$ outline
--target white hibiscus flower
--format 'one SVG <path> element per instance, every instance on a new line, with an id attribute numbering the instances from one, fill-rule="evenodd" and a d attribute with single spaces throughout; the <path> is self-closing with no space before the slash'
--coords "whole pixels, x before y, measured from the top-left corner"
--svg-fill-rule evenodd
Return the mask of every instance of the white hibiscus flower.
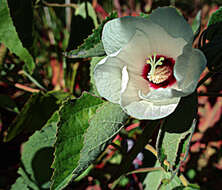
<path id="1" fill-rule="evenodd" d="M 118 103 L 127 114 L 138 119 L 157 119 L 165 117 L 172 113 L 178 105 L 181 97 L 186 96 L 194 92 L 200 76 L 206 65 L 206 58 L 200 50 L 192 48 L 193 33 L 191 28 L 181 15 L 180 16 L 174 8 L 168 7 L 156 9 L 147 19 L 139 17 L 123 17 L 112 20 L 105 24 L 102 35 L 102 42 L 107 56 L 96 65 L 94 72 L 95 83 L 98 91 L 101 96 L 114 103 Z"/>

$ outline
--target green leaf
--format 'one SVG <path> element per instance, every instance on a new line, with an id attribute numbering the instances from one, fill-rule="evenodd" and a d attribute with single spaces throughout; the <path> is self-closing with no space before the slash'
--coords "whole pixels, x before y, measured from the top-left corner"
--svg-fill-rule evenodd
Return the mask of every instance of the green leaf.
<path id="1" fill-rule="evenodd" d="M 219 9 L 214 12 L 211 16 L 209 20 L 208 25 L 209 26 L 213 24 L 215 24 L 219 22 L 222 22 L 222 7 L 219 8 Z"/>
<path id="2" fill-rule="evenodd" d="M 20 189 L 25 190 L 30 190 L 26 184 L 25 183 L 23 178 L 22 177 L 18 177 L 20 178 L 17 178 L 16 182 L 14 182 L 16 183 L 11 186 L 11 190 L 16 190 Z"/>
<path id="3" fill-rule="evenodd" d="M 46 188 L 48 189 L 50 185 L 50 178 L 52 175 L 52 170 L 50 166 L 53 160 L 53 153 L 54 151 L 53 146 L 56 140 L 56 135 L 57 125 L 59 121 L 59 115 L 56 111 L 44 127 L 40 131 L 36 131 L 23 146 L 21 160 L 22 164 L 18 171 L 21 176 L 17 180 L 15 184 L 11 188 L 12 190 L 19 186 L 17 185 L 22 185 L 25 187 L 30 187 L 31 189 L 38 190 Z M 25 189 L 23 188 L 16 188 L 19 189 Z"/>
<path id="4" fill-rule="evenodd" d="M 158 170 L 156 171 L 155 171 L 148 173 L 143 183 L 145 186 L 144 190 L 156 190 L 160 187 L 162 187 L 158 190 L 172 190 L 174 188 L 182 185 L 178 176 L 175 176 L 171 181 L 171 178 L 172 174 L 163 170 Z M 154 167 L 160 167 L 160 163 L 157 161 Z"/>
<path id="5" fill-rule="evenodd" d="M 75 15 L 79 15 L 83 17 L 85 20 L 87 16 L 90 16 L 91 17 L 96 28 L 98 27 L 97 15 L 96 14 L 93 7 L 92 7 L 91 3 L 87 2 L 85 3 L 81 3 L 77 8 L 75 11 Z"/>
<path id="6" fill-rule="evenodd" d="M 102 42 L 101 41 L 102 30 L 105 23 L 117 17 L 117 13 L 115 12 L 113 12 L 102 22 L 98 28 L 94 30 L 92 34 L 84 41 L 84 43 L 75 50 L 69 51 L 71 52 L 66 52 L 65 55 L 66 56 L 69 58 L 81 58 L 92 57 L 101 56 L 105 55 L 105 53 Z"/>
<path id="7" fill-rule="evenodd" d="M 71 180 L 79 176 L 98 156 L 105 148 L 107 144 L 119 131 L 123 125 L 123 123 L 127 117 L 125 113 L 122 110 L 119 105 L 106 102 L 98 98 L 87 93 L 84 93 L 79 99 L 71 100 L 67 101 L 64 105 L 60 110 L 60 120 L 57 138 L 55 146 L 55 159 L 53 164 L 54 172 L 52 179 L 53 183 L 51 187 L 52 190 L 56 190 L 64 188 Z"/>
<path id="8" fill-rule="evenodd" d="M 199 11 L 193 21 L 191 26 L 194 33 L 195 33 L 199 30 L 198 29 L 200 26 L 201 20 L 200 22 L 201 16 L 199 15 L 201 15 Z"/>
<path id="9" fill-rule="evenodd" d="M 90 79 L 91 87 L 90 92 L 96 95 L 97 96 L 99 96 L 99 94 L 96 88 L 95 84 L 94 77 L 93 75 L 95 66 L 100 62 L 98 61 L 100 61 L 105 57 L 93 57 L 90 63 Z"/>
<path id="10" fill-rule="evenodd" d="M 160 130 L 158 136 L 157 145 L 158 158 L 161 163 L 162 166 L 164 166 L 164 159 L 165 159 L 169 162 L 170 166 L 168 169 L 172 170 L 171 171 L 177 167 L 179 163 L 180 156 L 183 150 L 185 151 L 182 153 L 186 153 L 187 148 L 189 145 L 188 141 L 189 141 L 193 133 L 195 126 L 195 122 L 193 123 L 194 118 L 196 118 L 197 110 L 197 97 L 196 92 L 186 97 L 182 98 L 178 106 L 174 112 L 174 113 L 167 117 L 164 122 Z M 185 145 L 185 147 L 182 146 Z"/>
<path id="11" fill-rule="evenodd" d="M 144 18 L 149 18 L 149 14 L 148 14 L 141 12 L 140 11 L 140 16 Z"/>
<path id="12" fill-rule="evenodd" d="M 97 56 L 104 56 L 105 54 L 104 48 L 102 42 L 100 42 L 96 44 L 91 48 L 84 50 L 86 49 L 81 50 L 79 49 L 70 51 L 68 54 L 64 54 L 69 58 L 85 58 Z"/>
<path id="13" fill-rule="evenodd" d="M 35 67 L 35 64 L 33 59 L 28 50 L 24 48 L 19 38 L 15 28 L 12 21 L 10 14 L 9 8 L 8 7 L 7 0 L 0 0 L 0 5 L 1 3 L 0 10 L 0 42 L 2 42 L 11 52 L 15 53 L 18 57 L 25 62 L 24 69 L 25 70 L 30 73 L 32 73 Z"/>
<path id="14" fill-rule="evenodd" d="M 41 93 L 33 94 L 26 103 L 20 113 L 12 123 L 9 128 L 7 135 L 4 139 L 6 142 L 11 140 L 18 135 L 23 132 L 28 133 L 32 133 L 36 130 L 41 129 L 54 112 L 59 108 L 59 105 L 62 99 L 59 99 L 58 92 L 53 91 L 46 94 Z M 62 94 L 61 98 L 65 98 L 64 93 L 59 93 Z"/>
<path id="15" fill-rule="evenodd" d="M 9 9 L 10 11 L 10 15 L 14 25 L 19 38 L 21 41 L 23 45 L 23 47 L 27 48 L 27 49 L 31 54 L 33 53 L 32 48 L 34 40 L 34 32 L 33 34 L 35 27 L 34 29 L 33 14 L 33 5 L 32 1 L 28 0 L 16 0 L 18 1 L 11 0 L 7 0 Z M 35 43 L 34 47 L 36 45 Z M 25 23 L 24 21 L 25 19 Z"/>
<path id="16" fill-rule="evenodd" d="M 33 181 L 33 180 L 29 178 L 29 174 L 25 172 L 23 168 L 21 166 L 18 170 L 18 172 L 17 172 L 23 180 L 23 181 L 28 188 L 35 190 L 39 190 L 39 189 L 38 185 L 34 182 Z"/>

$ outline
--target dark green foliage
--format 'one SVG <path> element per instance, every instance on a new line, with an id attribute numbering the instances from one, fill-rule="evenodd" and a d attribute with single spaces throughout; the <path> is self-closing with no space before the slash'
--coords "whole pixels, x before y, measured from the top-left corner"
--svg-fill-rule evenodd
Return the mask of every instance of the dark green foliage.
<path id="1" fill-rule="evenodd" d="M 60 92 L 51 92 L 46 94 L 40 93 L 33 94 L 26 103 L 22 110 L 21 111 L 13 122 L 9 128 L 7 136 L 5 137 L 5 141 L 9 141 L 21 133 L 32 133 L 36 130 L 37 130 L 41 129 L 43 125 L 44 125 L 54 112 L 56 110 L 59 108 L 60 101 L 64 98 L 68 96 L 68 94 Z"/>
<path id="2" fill-rule="evenodd" d="M 28 50 L 23 47 L 23 45 L 20 40 L 12 21 L 7 3 L 7 1 L 5 0 L 1 0 L 0 3 L 1 3 L 0 10 L 0 18 L 1 16 L 0 23 L 0 42 L 1 42 L 12 52 L 16 54 L 19 58 L 25 62 L 24 67 L 24 68 L 27 72 L 32 73 L 35 67 L 35 64 L 33 59 Z"/>
<path id="3" fill-rule="evenodd" d="M 164 162 L 165 158 L 169 164 L 168 170 L 173 172 L 173 170 L 177 168 L 180 163 L 178 159 L 179 159 L 182 152 L 183 150 L 185 155 L 187 149 L 189 149 L 189 143 L 186 142 L 187 138 L 190 142 L 190 139 L 192 135 L 195 128 L 196 122 L 192 122 L 197 116 L 197 96 L 195 91 L 194 93 L 186 97 L 182 98 L 178 106 L 174 112 L 169 116 L 164 121 L 159 133 L 158 138 L 157 145 L 158 157 L 161 164 L 161 166 L 165 167 Z M 185 142 L 186 147 L 183 147 L 183 146 Z"/>
<path id="4" fill-rule="evenodd" d="M 28 0 L 15 0 L 17 1 L 12 0 L 8 0 L 9 7 L 10 11 L 10 14 L 19 37 L 24 47 L 30 50 L 33 44 L 33 12 L 32 1 Z"/>
<path id="5" fill-rule="evenodd" d="M 222 8 L 220 8 L 215 12 L 214 12 L 210 18 L 209 23 L 208 21 L 208 26 L 213 25 L 211 24 L 215 24 L 219 22 L 222 22 Z"/>
<path id="6" fill-rule="evenodd" d="M 59 118 L 58 112 L 55 112 L 44 127 L 40 131 L 36 131 L 23 146 L 21 161 L 21 166 L 18 171 L 21 176 L 17 180 L 10 190 L 17 190 L 22 189 L 20 190 L 32 189 L 36 190 L 49 189 L 50 181 L 49 181 L 52 174 L 52 170 L 50 167 L 52 163 L 53 159 L 53 150 L 54 152 L 53 146 L 56 139 L 56 135 L 57 125 Z"/>
<path id="7" fill-rule="evenodd" d="M 103 46 L 101 42 L 101 36 L 103 27 L 105 23 L 117 17 L 117 13 L 115 12 L 113 12 L 102 22 L 98 28 L 94 30 L 92 34 L 86 39 L 82 45 L 81 45 L 75 50 L 70 51 L 65 53 L 65 57 L 66 56 L 69 58 L 83 58 L 87 57 L 100 56 L 105 55 L 105 50 L 104 52 Z"/>

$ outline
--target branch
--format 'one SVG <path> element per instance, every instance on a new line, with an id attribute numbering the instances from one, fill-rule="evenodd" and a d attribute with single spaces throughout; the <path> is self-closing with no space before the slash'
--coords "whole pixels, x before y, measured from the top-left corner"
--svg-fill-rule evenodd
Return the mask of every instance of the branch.
<path id="1" fill-rule="evenodd" d="M 160 122 L 160 120 L 152 120 L 154 121 L 149 121 L 148 124 L 144 121 L 145 127 L 144 125 L 144 130 L 143 132 L 139 137 L 132 148 L 127 154 L 123 155 L 122 161 L 121 162 L 118 168 L 117 172 L 115 172 L 112 176 L 110 180 L 110 182 L 112 182 L 116 180 L 124 174 L 128 173 L 132 164 L 133 160 L 135 159 L 139 152 L 141 152 L 144 148 L 152 136 L 154 131 L 159 124 Z"/>
<path id="2" fill-rule="evenodd" d="M 215 72 L 211 72 L 211 71 L 207 73 L 199 82 L 197 86 L 197 89 L 199 87 L 207 80 L 215 74 Z"/>
<path id="3" fill-rule="evenodd" d="M 136 173 L 145 173 L 155 171 L 159 171 L 159 170 L 163 171 L 165 170 L 161 167 L 152 167 L 150 168 L 142 168 L 135 170 L 132 171 L 127 173 L 126 175 L 128 175 Z"/>
<path id="4" fill-rule="evenodd" d="M 52 7 L 70 7 L 75 9 L 79 6 L 78 5 L 73 3 L 69 4 L 65 4 L 53 3 L 47 3 L 46 1 L 42 0 L 42 2 L 45 6 Z"/>
<path id="5" fill-rule="evenodd" d="M 17 83 L 16 82 L 15 87 L 16 87 L 22 90 L 33 93 L 38 92 L 41 90 L 31 88 L 21 84 Z"/>

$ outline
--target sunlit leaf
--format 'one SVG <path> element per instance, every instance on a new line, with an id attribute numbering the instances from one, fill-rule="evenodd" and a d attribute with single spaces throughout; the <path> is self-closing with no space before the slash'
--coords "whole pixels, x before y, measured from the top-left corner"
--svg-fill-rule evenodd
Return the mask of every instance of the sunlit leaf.
<path id="1" fill-rule="evenodd" d="M 209 20 L 208 25 L 209 26 L 213 24 L 215 24 L 219 22 L 222 22 L 222 7 L 220 8 L 214 12 L 211 16 Z"/>
<path id="2" fill-rule="evenodd" d="M 157 190 L 159 187 L 159 190 L 171 190 L 182 185 L 178 176 L 174 176 L 174 177 L 171 181 L 171 178 L 172 174 L 163 170 L 159 170 L 155 171 L 148 173 L 143 183 L 145 186 L 144 190 Z M 160 165 L 160 163 L 158 162 L 156 162 L 155 167 L 159 167 Z"/>
<path id="3" fill-rule="evenodd" d="M 26 0 L 16 0 L 18 1 L 11 0 L 7 0 L 9 9 L 10 11 L 10 15 L 12 19 L 14 25 L 19 38 L 21 41 L 23 45 L 23 46 L 29 50 L 31 54 L 33 53 L 32 48 L 34 40 L 34 25 L 35 23 L 33 19 L 33 6 L 32 1 Z M 25 19 L 25 23 L 24 21 Z"/>
<path id="4" fill-rule="evenodd" d="M 50 185 L 50 179 L 52 174 L 52 170 L 50 167 L 52 163 L 53 159 L 53 153 L 54 151 L 53 146 L 55 142 L 56 138 L 56 131 L 59 118 L 58 112 L 55 112 L 44 127 L 40 131 L 36 131 L 23 146 L 21 160 L 21 166 L 18 171 L 21 176 L 11 188 L 12 190 L 16 188 L 21 189 L 25 189 L 25 186 L 35 190 L 48 189 Z M 17 188 L 21 186 L 22 188 Z"/>
<path id="5" fill-rule="evenodd" d="M 35 67 L 35 64 L 33 59 L 28 50 L 24 48 L 19 38 L 15 28 L 12 21 L 10 14 L 9 8 L 8 7 L 7 0 L 1 0 L 0 3 L 1 4 L 0 9 L 0 42 L 1 42 L 12 52 L 16 54 L 19 58 L 25 62 L 24 67 L 24 68 L 27 72 L 32 73 Z"/>
<path id="6" fill-rule="evenodd" d="M 91 3 L 87 2 L 85 3 L 81 3 L 77 8 L 75 11 L 75 15 L 79 15 L 83 17 L 83 18 L 87 18 L 85 17 L 89 16 L 91 17 L 96 28 L 98 27 L 97 15 L 96 14 L 93 7 L 92 7 Z"/>
<path id="7" fill-rule="evenodd" d="M 189 148 L 189 143 L 186 141 L 191 139 L 195 126 L 195 122 L 193 123 L 194 118 L 196 118 L 197 110 L 197 97 L 196 92 L 189 96 L 182 98 L 179 104 L 174 113 L 167 117 L 164 122 L 163 125 L 160 130 L 158 137 L 157 146 L 159 161 L 160 161 L 162 166 L 164 166 L 164 160 L 167 160 L 169 164 L 168 169 L 171 171 L 177 167 L 180 162 L 180 154 L 181 154 L 183 150 L 187 150 L 186 147 L 187 145 Z"/>
<path id="8" fill-rule="evenodd" d="M 18 177 L 15 183 L 15 184 L 12 185 L 11 190 L 16 190 L 20 189 L 25 190 L 30 190 L 26 184 L 25 183 L 23 178 L 21 177 L 19 177 L 19 179 Z"/>
<path id="9" fill-rule="evenodd" d="M 103 59 L 105 57 L 93 57 L 90 63 L 90 79 L 91 87 L 90 92 L 98 96 L 99 96 L 99 95 L 95 86 L 94 76 L 93 75 L 95 66 L 99 63 L 99 61 Z"/>
<path id="10" fill-rule="evenodd" d="M 107 144 L 122 127 L 124 121 L 127 117 L 126 115 L 118 105 L 109 103 L 87 93 L 84 93 L 79 99 L 71 100 L 67 101 L 61 109 L 59 113 L 61 118 L 59 125 L 58 133 L 56 142 L 55 147 L 55 159 L 53 164 L 54 172 L 52 180 L 53 182 L 51 189 L 56 190 L 64 188 L 71 180 L 79 176 L 97 157 L 105 148 Z"/>

